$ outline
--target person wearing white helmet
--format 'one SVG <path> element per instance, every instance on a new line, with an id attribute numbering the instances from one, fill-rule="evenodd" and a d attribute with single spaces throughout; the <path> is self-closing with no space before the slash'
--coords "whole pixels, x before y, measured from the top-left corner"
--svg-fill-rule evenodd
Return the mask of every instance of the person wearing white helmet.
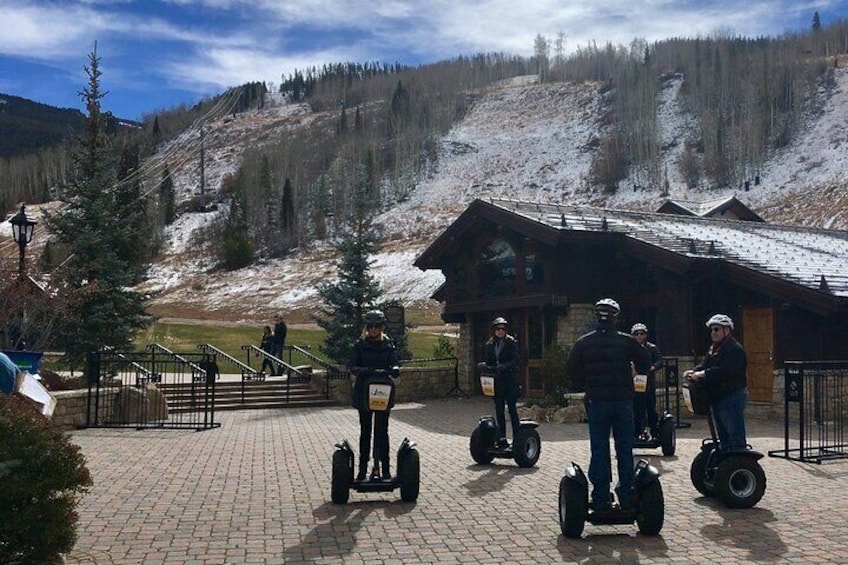
<path id="1" fill-rule="evenodd" d="M 502 317 L 497 317 L 491 322 L 492 334 L 489 340 L 485 343 L 483 354 L 485 365 L 495 371 L 495 393 L 494 397 L 495 411 L 498 429 L 498 444 L 501 449 L 509 448 L 506 437 L 505 404 L 509 413 L 513 438 L 517 434 L 519 427 L 519 418 L 516 404 L 520 391 L 518 379 L 518 369 L 520 358 L 518 343 L 516 339 L 507 333 L 508 321 Z"/>
<path id="2" fill-rule="evenodd" d="M 719 438 L 719 450 L 742 449 L 747 447 L 744 413 L 748 398 L 746 374 L 747 364 L 746 354 L 742 346 L 732 335 L 734 327 L 732 319 L 724 314 L 715 314 L 708 319 L 705 324 L 710 330 L 711 343 L 703 361 L 693 369 L 685 371 L 683 376 L 703 383 L 709 396 Z"/>
<path id="3" fill-rule="evenodd" d="M 588 476 L 593 486 L 591 495 L 593 508 L 597 511 L 606 509 L 610 506 L 611 464 L 609 440 L 611 432 L 614 438 L 619 482 L 615 490 L 621 507 L 628 508 L 632 506 L 634 498 L 633 484 L 634 470 L 632 453 L 634 441 L 633 431 L 634 419 L 633 403 L 634 387 L 631 366 L 643 375 L 650 366 L 648 352 L 628 334 L 616 331 L 616 322 L 621 309 L 617 302 L 609 297 L 595 303 L 596 330 L 579 338 L 570 352 L 568 366 L 575 389 L 584 391 L 589 427 L 591 456 Z"/>
<path id="4" fill-rule="evenodd" d="M 648 352 L 650 360 L 650 367 L 646 374 L 647 378 L 646 388 L 644 392 L 634 392 L 634 413 L 635 435 L 641 439 L 649 439 L 644 436 L 646 420 L 652 437 L 658 437 L 658 414 L 656 408 L 656 371 L 662 363 L 662 356 L 658 347 L 647 340 L 648 328 L 644 323 L 636 323 L 631 328 L 631 336 Z"/>

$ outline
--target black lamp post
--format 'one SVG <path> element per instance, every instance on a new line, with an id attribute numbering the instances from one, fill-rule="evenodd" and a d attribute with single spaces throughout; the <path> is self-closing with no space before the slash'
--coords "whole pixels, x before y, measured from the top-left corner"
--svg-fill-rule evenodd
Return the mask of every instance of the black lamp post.
<path id="1" fill-rule="evenodd" d="M 18 244 L 20 252 L 19 267 L 19 276 L 23 278 L 25 270 L 25 248 L 32 240 L 34 229 L 37 222 L 29 218 L 25 212 L 25 206 L 21 205 L 20 211 L 9 220 L 12 226 L 13 237 L 14 241 Z"/>

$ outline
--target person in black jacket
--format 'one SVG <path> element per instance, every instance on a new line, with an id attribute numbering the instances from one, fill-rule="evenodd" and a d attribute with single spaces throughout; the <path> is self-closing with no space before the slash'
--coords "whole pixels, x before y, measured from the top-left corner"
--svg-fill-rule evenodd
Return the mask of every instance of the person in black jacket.
<path id="1" fill-rule="evenodd" d="M 734 327 L 732 319 L 725 314 L 715 314 L 705 324 L 710 330 L 711 344 L 702 363 L 684 373 L 684 377 L 703 382 L 709 397 L 719 439 L 719 450 L 747 448 L 744 414 L 748 396 L 746 375 L 747 361 L 745 352 L 742 346 L 732 335 Z"/>
<path id="2" fill-rule="evenodd" d="M 274 349 L 273 340 L 273 334 L 270 326 L 266 325 L 263 329 L 263 334 L 260 345 L 260 349 L 270 354 L 271 354 Z M 269 358 L 263 356 L 263 359 L 260 371 L 265 374 L 266 366 L 268 370 L 267 374 L 273 374 L 273 364 Z"/>
<path id="3" fill-rule="evenodd" d="M 611 464 L 609 440 L 611 431 L 615 445 L 619 483 L 615 490 L 621 507 L 632 507 L 634 494 L 633 489 L 634 466 L 632 450 L 634 441 L 633 432 L 634 419 L 633 408 L 634 385 L 631 367 L 643 375 L 649 368 L 648 352 L 630 335 L 616 331 L 615 327 L 620 308 L 615 300 L 606 298 L 598 301 L 595 305 L 597 325 L 594 331 L 579 338 L 571 350 L 568 363 L 573 383 L 585 392 L 591 451 L 589 478 L 592 483 L 592 502 L 594 510 L 602 510 L 610 507 Z"/>
<path id="4" fill-rule="evenodd" d="M 365 314 L 365 329 L 363 335 L 354 345 L 350 361 L 348 365 L 351 373 L 355 378 L 352 394 L 352 405 L 359 411 L 360 427 L 360 457 L 357 481 L 365 480 L 369 459 L 373 418 L 374 444 L 374 465 L 370 479 L 391 480 L 388 426 L 390 410 L 394 403 L 394 392 L 390 397 L 388 407 L 385 411 L 370 411 L 368 397 L 369 383 L 375 380 L 384 380 L 387 376 L 393 386 L 397 384 L 399 375 L 398 357 L 395 345 L 392 339 L 384 333 L 386 318 L 381 310 L 372 310 Z"/>
<path id="5" fill-rule="evenodd" d="M 513 439 L 519 428 L 519 418 L 516 405 L 520 390 L 518 379 L 518 370 L 520 358 L 517 339 L 507 333 L 508 321 L 502 317 L 497 317 L 491 323 L 493 334 L 484 346 L 484 362 L 487 368 L 495 373 L 495 389 L 494 402 L 499 435 L 498 444 L 501 449 L 508 449 L 504 404 L 506 404 L 510 417 Z"/>
<path id="6" fill-rule="evenodd" d="M 272 348 L 271 354 L 281 360 L 282 358 L 287 332 L 287 326 L 285 323 L 281 314 L 276 314 L 274 317 L 275 324 L 273 329 Z M 282 366 L 279 366 L 276 375 L 282 375 L 284 371 Z"/>
<path id="7" fill-rule="evenodd" d="M 662 357 L 658 347 L 647 340 L 648 329 L 644 323 L 636 323 L 631 328 L 631 335 L 640 345 L 648 351 L 650 362 L 650 366 L 646 374 L 647 380 L 645 392 L 634 392 L 635 437 L 646 440 L 650 438 L 644 437 L 646 420 L 649 428 L 651 437 L 658 437 L 658 414 L 656 408 L 656 371 L 662 364 Z"/>

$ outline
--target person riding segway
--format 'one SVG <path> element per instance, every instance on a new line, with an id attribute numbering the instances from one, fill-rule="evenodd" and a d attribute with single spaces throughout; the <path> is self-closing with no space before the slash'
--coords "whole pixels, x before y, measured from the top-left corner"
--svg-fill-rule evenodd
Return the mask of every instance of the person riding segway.
<path id="1" fill-rule="evenodd" d="M 753 450 L 746 440 L 744 412 L 747 401 L 746 356 L 744 349 L 732 335 L 734 327 L 732 319 L 724 314 L 715 314 L 704 323 L 710 330 L 711 344 L 702 363 L 684 373 L 683 393 L 687 408 L 695 414 L 707 415 L 711 438 L 703 440 L 701 451 L 692 462 L 689 475 L 695 488 L 705 496 L 718 495 L 729 508 L 748 508 L 753 506 L 763 497 L 766 486 L 766 477 L 758 461 L 764 455 Z"/>
<path id="2" fill-rule="evenodd" d="M 585 391 L 591 454 L 589 477 L 593 487 L 589 502 L 589 482 L 576 462 L 567 467 L 559 487 L 559 516 L 562 533 L 568 537 L 580 537 L 586 520 L 594 524 L 624 524 L 636 522 L 641 532 L 650 535 L 658 534 L 664 522 L 664 500 L 658 470 L 641 459 L 634 470 L 632 449 L 634 419 L 633 410 L 634 383 L 631 368 L 635 368 L 638 374 L 645 374 L 650 364 L 648 354 L 630 335 L 616 331 L 615 324 L 621 309 L 615 300 L 606 297 L 595 304 L 597 325 L 594 331 L 579 338 L 572 348 L 568 362 L 573 383 Z M 612 477 L 609 441 L 611 431 L 614 439 L 619 481 L 615 491 L 618 501 L 616 505 L 610 490 Z"/>
<path id="3" fill-rule="evenodd" d="M 388 428 L 390 411 L 395 401 L 395 391 L 399 377 L 398 359 L 394 342 L 384 332 L 386 317 L 381 310 L 372 310 L 365 314 L 365 328 L 363 337 L 354 344 L 349 367 L 355 380 L 352 392 L 352 405 L 359 411 L 360 429 L 360 457 L 358 473 L 353 477 L 353 451 L 346 440 L 336 445 L 337 449 L 333 458 L 333 477 L 332 500 L 336 503 L 347 502 L 350 487 L 362 492 L 390 491 L 400 486 L 403 501 L 414 501 L 418 497 L 420 472 L 419 456 L 414 443 L 405 437 L 397 455 L 398 472 L 396 478 L 391 476 Z M 373 467 L 370 475 L 366 480 L 373 428 Z"/>
<path id="4" fill-rule="evenodd" d="M 469 447 L 472 457 L 477 463 L 486 464 L 496 457 L 513 458 L 520 467 L 531 467 L 537 462 L 541 449 L 541 443 L 537 430 L 538 424 L 530 420 L 521 420 L 518 415 L 516 403 L 520 393 L 518 374 L 520 355 L 517 339 L 507 333 L 508 321 L 502 317 L 496 317 L 491 324 L 493 334 L 484 346 L 484 361 L 479 364 L 482 391 L 484 395 L 493 397 L 495 406 L 495 418 L 488 416 L 482 417 L 472 434 Z M 505 403 L 509 414 L 513 441 L 510 443 L 507 438 Z"/>
<path id="5" fill-rule="evenodd" d="M 631 328 L 630 335 L 649 353 L 650 365 L 645 375 L 636 375 L 634 369 L 634 430 L 635 434 L 634 449 L 653 449 L 660 447 L 664 456 L 673 456 L 676 450 L 676 432 L 674 418 L 666 411 L 660 419 L 656 407 L 656 373 L 663 363 L 662 355 L 656 345 L 647 340 L 648 328 L 644 323 L 636 323 Z"/>

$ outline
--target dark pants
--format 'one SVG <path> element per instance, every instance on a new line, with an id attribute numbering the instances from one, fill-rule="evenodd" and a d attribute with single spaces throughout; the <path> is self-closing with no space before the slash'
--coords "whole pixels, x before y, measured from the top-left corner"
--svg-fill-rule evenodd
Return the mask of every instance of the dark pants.
<path id="1" fill-rule="evenodd" d="M 506 404 L 509 413 L 513 438 L 517 434 L 519 427 L 519 418 L 516 405 L 517 399 L 517 394 L 512 390 L 499 394 L 495 394 L 494 398 L 496 418 L 498 427 L 499 439 L 506 439 L 506 433 L 505 411 L 504 406 Z"/>
<path id="2" fill-rule="evenodd" d="M 371 451 L 372 417 L 373 415 L 374 442 L 374 459 L 384 465 L 388 466 L 389 460 L 389 444 L 388 427 L 390 411 L 377 411 L 359 410 L 360 427 L 361 431 L 360 436 L 360 464 L 366 467 Z"/>
<path id="3" fill-rule="evenodd" d="M 652 437 L 656 437 L 658 433 L 658 414 L 656 410 L 656 388 L 650 387 L 643 393 L 634 393 L 634 408 L 635 436 L 638 437 L 644 430 L 646 423 L 646 415 L 647 417 L 647 426 L 650 428 Z"/>
<path id="4" fill-rule="evenodd" d="M 271 346 L 271 350 L 269 352 L 271 355 L 279 359 L 282 359 L 283 345 L 285 344 L 278 342 L 272 342 Z M 276 375 L 283 375 L 283 366 L 279 366 Z"/>
<path id="5" fill-rule="evenodd" d="M 748 391 L 744 388 L 730 394 L 719 400 L 714 402 L 711 409 L 715 420 L 716 428 L 719 439 L 719 446 L 722 451 L 732 448 L 738 448 L 743 449 L 747 447 L 744 411 L 747 403 Z"/>
<path id="6" fill-rule="evenodd" d="M 588 406 L 588 414 L 591 456 L 589 470 L 589 478 L 593 486 L 592 501 L 596 508 L 606 506 L 609 502 L 611 479 L 611 458 L 609 441 L 611 431 L 614 440 L 619 481 L 616 491 L 619 502 L 623 505 L 629 504 L 633 497 L 633 479 L 634 475 L 633 454 L 633 401 L 589 401 Z"/>

